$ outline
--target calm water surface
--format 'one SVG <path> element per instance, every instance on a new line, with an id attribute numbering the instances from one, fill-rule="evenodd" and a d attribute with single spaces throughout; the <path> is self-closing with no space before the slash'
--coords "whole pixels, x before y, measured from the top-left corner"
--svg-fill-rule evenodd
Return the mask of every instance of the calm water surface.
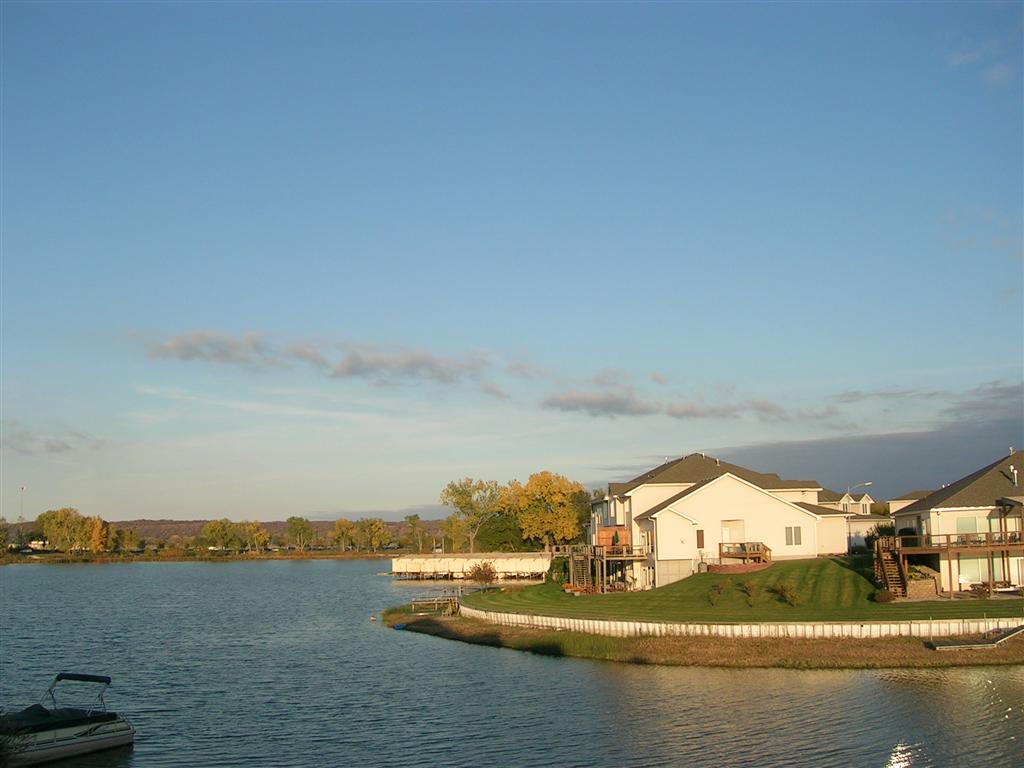
<path id="1" fill-rule="evenodd" d="M 368 617 L 431 588 L 376 576 L 387 561 L 285 561 L 245 563 L 161 563 L 67 566 L 8 566 L 0 569 L 0 702 L 9 707 L 31 704 L 58 670 L 111 674 L 108 705 L 127 714 L 138 729 L 135 751 L 62 763 L 67 766 L 291 766 L 295 765 L 606 766 L 981 766 L 1024 766 L 1024 667 L 930 671 L 830 672 L 700 670 L 633 666 L 535 656 L 384 629 Z"/>

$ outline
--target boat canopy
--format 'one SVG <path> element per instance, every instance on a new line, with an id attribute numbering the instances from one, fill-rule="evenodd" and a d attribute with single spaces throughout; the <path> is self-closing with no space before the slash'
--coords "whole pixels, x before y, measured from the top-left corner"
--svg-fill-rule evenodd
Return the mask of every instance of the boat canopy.
<path id="1" fill-rule="evenodd" d="M 111 678 L 108 676 L 101 676 L 77 673 L 61 672 L 56 675 L 55 682 L 65 681 L 63 680 L 95 683 L 107 685 L 111 685 Z"/>

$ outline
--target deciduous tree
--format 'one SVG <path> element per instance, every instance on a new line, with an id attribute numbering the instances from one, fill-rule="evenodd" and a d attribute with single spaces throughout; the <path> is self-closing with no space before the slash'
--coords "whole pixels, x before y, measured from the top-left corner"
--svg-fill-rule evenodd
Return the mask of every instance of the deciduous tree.
<path id="1" fill-rule="evenodd" d="M 76 509 L 66 507 L 42 513 L 37 519 L 37 524 L 45 538 L 50 542 L 50 546 L 60 551 L 67 552 L 84 549 L 87 541 L 87 521 Z"/>
<path id="2" fill-rule="evenodd" d="M 133 528 L 117 529 L 117 541 L 116 548 L 122 551 L 131 551 L 137 549 L 139 545 L 139 538 L 137 533 Z"/>
<path id="3" fill-rule="evenodd" d="M 293 515 L 286 520 L 287 529 L 290 540 L 300 551 L 304 551 L 307 546 L 311 543 L 313 536 L 313 529 L 310 523 L 307 519 Z"/>
<path id="4" fill-rule="evenodd" d="M 355 525 L 349 520 L 343 518 L 335 521 L 334 527 L 331 533 L 331 541 L 343 552 L 354 545 Z"/>
<path id="5" fill-rule="evenodd" d="M 244 544 L 249 550 L 258 553 L 263 551 L 267 546 L 270 540 L 270 534 L 264 526 L 256 521 L 244 521 L 238 525 L 237 529 Z"/>
<path id="6" fill-rule="evenodd" d="M 237 526 L 227 518 L 213 520 L 206 523 L 201 530 L 201 537 L 208 545 L 221 549 L 228 549 L 237 544 L 240 537 Z"/>
<path id="7" fill-rule="evenodd" d="M 457 511 L 448 516 L 441 524 L 442 536 L 450 541 L 450 552 L 459 552 L 462 548 L 467 539 L 466 532 L 466 523 L 463 517 Z"/>
<path id="8" fill-rule="evenodd" d="M 503 489 L 498 482 L 463 478 L 465 479 L 450 482 L 440 493 L 440 503 L 454 508 L 465 524 L 465 533 L 471 553 L 475 551 L 475 540 L 482 526 L 500 510 L 503 499 Z"/>
<path id="9" fill-rule="evenodd" d="M 410 514 L 404 518 L 411 541 L 415 542 L 416 552 L 422 553 L 423 549 L 426 527 L 420 518 L 418 514 Z"/>
<path id="10" fill-rule="evenodd" d="M 355 531 L 356 539 L 361 547 L 372 551 L 376 551 L 390 542 L 390 532 L 384 520 L 379 518 L 364 518 L 357 521 L 355 525 Z"/>
<path id="11" fill-rule="evenodd" d="M 109 532 L 110 525 L 98 516 L 87 518 L 87 530 L 88 548 L 90 552 L 97 553 L 108 550 Z"/>
<path id="12" fill-rule="evenodd" d="M 514 480 L 509 486 L 506 497 L 506 505 L 515 511 L 524 538 L 543 541 L 546 549 L 558 542 L 570 541 L 580 534 L 581 509 L 589 506 L 590 496 L 581 484 L 549 471 L 543 471 L 531 475 L 525 485 Z"/>

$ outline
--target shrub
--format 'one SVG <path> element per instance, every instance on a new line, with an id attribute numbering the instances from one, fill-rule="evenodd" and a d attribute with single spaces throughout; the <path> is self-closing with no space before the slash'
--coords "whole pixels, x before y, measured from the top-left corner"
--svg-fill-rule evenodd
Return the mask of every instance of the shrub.
<path id="1" fill-rule="evenodd" d="M 708 597 L 709 602 L 713 607 L 721 595 L 729 586 L 729 582 L 724 580 L 717 583 L 709 590 Z"/>
<path id="2" fill-rule="evenodd" d="M 786 582 L 782 582 L 772 586 L 770 589 L 780 599 L 791 606 L 797 606 L 802 600 L 802 596 L 799 590 L 795 585 Z"/>
<path id="3" fill-rule="evenodd" d="M 746 601 L 749 607 L 753 607 L 754 601 L 758 588 L 757 584 L 750 580 L 743 582 L 740 586 L 740 588 L 746 596 Z"/>
<path id="4" fill-rule="evenodd" d="M 874 593 L 873 598 L 876 603 L 887 603 L 892 602 L 896 599 L 896 595 L 891 591 L 887 589 L 882 589 Z"/>
<path id="5" fill-rule="evenodd" d="M 569 581 L 568 564 L 567 558 L 563 557 L 554 557 L 551 562 L 548 573 L 548 579 L 553 582 L 558 583 L 563 583 Z"/>
<path id="6" fill-rule="evenodd" d="M 482 561 L 474 565 L 468 573 L 468 577 L 472 580 L 485 585 L 492 584 L 497 578 L 497 572 L 492 562 L 488 561 Z"/>

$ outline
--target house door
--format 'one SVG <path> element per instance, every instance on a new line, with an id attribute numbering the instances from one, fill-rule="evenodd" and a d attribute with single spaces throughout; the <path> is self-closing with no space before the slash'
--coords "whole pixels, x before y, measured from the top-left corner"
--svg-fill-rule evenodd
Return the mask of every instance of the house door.
<path id="1" fill-rule="evenodd" d="M 740 543 L 745 541 L 745 526 L 743 520 L 722 520 L 722 543 Z"/>

